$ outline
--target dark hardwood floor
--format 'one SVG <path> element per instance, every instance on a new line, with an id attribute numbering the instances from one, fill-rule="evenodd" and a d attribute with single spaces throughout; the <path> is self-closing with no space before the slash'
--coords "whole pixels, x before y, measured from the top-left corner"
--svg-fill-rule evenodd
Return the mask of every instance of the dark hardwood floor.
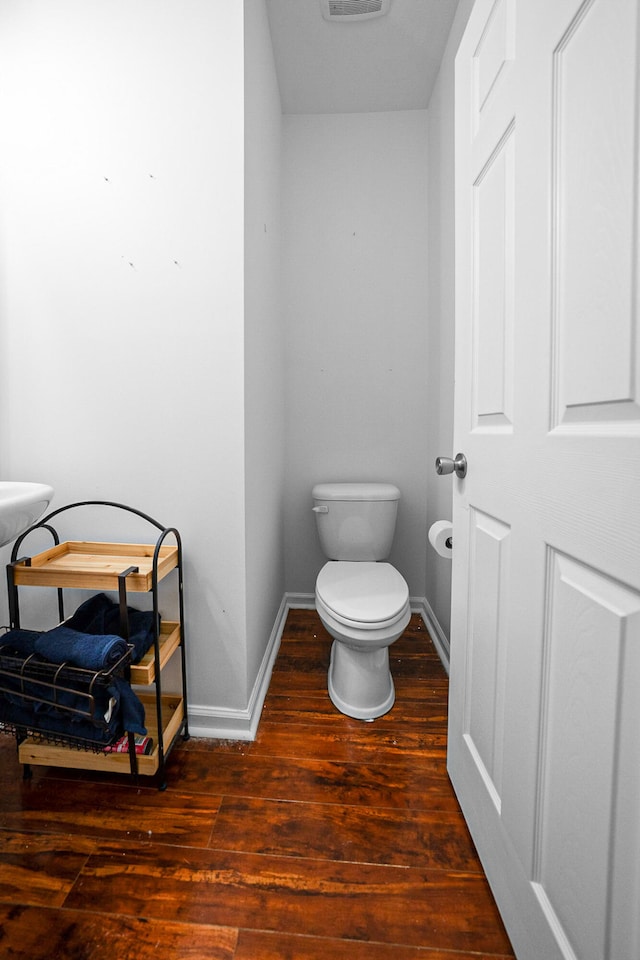
<path id="1" fill-rule="evenodd" d="M 255 743 L 193 739 L 175 748 L 168 763 L 168 790 L 160 792 L 144 778 L 138 788 L 126 778 L 35 766 L 32 781 L 23 783 L 12 738 L 0 735 L 0 957 L 57 960 L 146 960 L 151 957 L 223 960 L 492 960 L 514 957 L 445 771 L 447 678 L 420 617 L 414 616 L 405 635 L 391 649 L 397 703 L 388 715 L 372 723 L 351 720 L 335 711 L 325 692 L 330 640 L 313 611 L 290 611 Z"/>

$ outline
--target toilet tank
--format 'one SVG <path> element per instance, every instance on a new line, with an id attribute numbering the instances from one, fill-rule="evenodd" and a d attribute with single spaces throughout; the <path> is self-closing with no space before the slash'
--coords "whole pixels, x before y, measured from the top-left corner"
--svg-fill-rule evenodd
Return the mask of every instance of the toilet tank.
<path id="1" fill-rule="evenodd" d="M 395 485 L 384 483 L 321 483 L 314 486 L 312 493 L 317 526 L 321 545 L 324 553 L 330 560 L 371 561 L 384 560 L 389 554 L 394 536 L 400 491 Z"/>

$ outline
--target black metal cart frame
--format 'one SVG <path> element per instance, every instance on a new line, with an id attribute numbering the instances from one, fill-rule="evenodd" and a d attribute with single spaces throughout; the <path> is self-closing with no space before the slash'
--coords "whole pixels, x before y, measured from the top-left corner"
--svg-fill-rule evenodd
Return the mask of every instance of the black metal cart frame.
<path id="1" fill-rule="evenodd" d="M 7 566 L 7 577 L 10 623 L 12 629 L 20 629 L 20 615 L 18 585 L 15 581 L 15 569 L 20 566 L 31 566 L 31 556 L 21 556 L 21 550 L 24 540 L 37 530 L 46 530 L 51 536 L 56 547 L 60 544 L 59 534 L 49 521 L 68 511 L 83 507 L 103 506 L 129 512 L 139 517 L 160 531 L 155 544 L 152 565 L 153 642 L 155 662 L 155 695 L 158 726 L 158 776 L 160 789 L 166 789 L 165 770 L 166 758 L 181 733 L 184 740 L 189 739 L 187 711 L 187 681 L 184 628 L 184 593 L 182 543 L 178 530 L 174 527 L 167 527 L 145 513 L 133 507 L 113 501 L 97 500 L 86 500 L 66 505 L 51 512 L 30 527 L 18 537 L 12 549 L 10 562 Z M 168 536 L 174 536 L 177 549 L 177 560 L 182 690 L 184 714 L 180 727 L 169 743 L 165 744 L 164 737 L 161 670 L 160 665 L 160 630 L 158 565 L 161 548 Z M 127 609 L 127 577 L 139 571 L 137 566 L 129 566 L 118 574 L 118 592 L 120 623 L 120 634 L 125 640 L 129 640 L 129 631 Z M 129 733 L 129 753 L 132 774 L 137 777 L 138 767 L 133 735 Z M 56 586 L 60 623 L 65 619 L 64 604 L 64 588 Z M 73 742 L 72 737 L 70 744 L 84 750 L 86 745 Z M 46 737 L 46 733 L 34 729 L 35 736 Z M 59 736 L 51 739 L 59 741 Z"/>

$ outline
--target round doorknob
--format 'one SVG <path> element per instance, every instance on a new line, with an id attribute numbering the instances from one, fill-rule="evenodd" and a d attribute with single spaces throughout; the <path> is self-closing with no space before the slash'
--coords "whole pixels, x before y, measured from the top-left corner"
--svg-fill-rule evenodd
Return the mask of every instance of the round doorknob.
<path id="1" fill-rule="evenodd" d="M 435 463 L 435 467 L 437 475 L 447 475 L 455 472 L 458 478 L 462 479 L 466 476 L 467 468 L 467 460 L 463 453 L 458 453 L 454 459 L 443 457 L 436 458 Z"/>

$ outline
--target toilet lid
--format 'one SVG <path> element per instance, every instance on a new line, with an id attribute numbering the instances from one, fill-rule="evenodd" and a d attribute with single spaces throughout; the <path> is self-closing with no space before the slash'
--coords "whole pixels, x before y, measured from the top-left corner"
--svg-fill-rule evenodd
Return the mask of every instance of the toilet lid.
<path id="1" fill-rule="evenodd" d="M 392 619 L 402 612 L 409 600 L 408 585 L 402 576 L 391 564 L 379 562 L 330 561 L 321 569 L 316 582 L 316 594 L 329 610 L 339 618 L 362 623 L 379 623 Z"/>

